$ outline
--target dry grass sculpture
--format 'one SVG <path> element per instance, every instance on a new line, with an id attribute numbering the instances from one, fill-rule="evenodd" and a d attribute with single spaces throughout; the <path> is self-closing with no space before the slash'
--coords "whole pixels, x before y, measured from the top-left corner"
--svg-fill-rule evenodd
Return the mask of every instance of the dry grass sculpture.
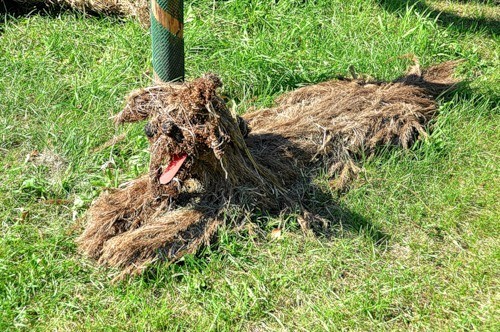
<path id="1" fill-rule="evenodd" d="M 175 261 L 185 254 L 194 252 L 202 245 L 208 243 L 222 221 L 224 212 L 235 206 L 250 212 L 258 210 L 279 212 L 287 208 L 300 209 L 303 195 L 312 178 L 321 170 L 326 170 L 335 180 L 331 183 L 341 187 L 358 171 L 357 156 L 373 154 L 379 145 L 392 145 L 407 148 L 419 137 L 425 135 L 424 127 L 437 112 L 436 97 L 453 86 L 456 82 L 452 77 L 455 62 L 449 62 L 421 71 L 417 65 L 405 76 L 390 83 L 351 79 L 335 80 L 300 88 L 279 98 L 275 107 L 252 112 L 241 117 L 233 116 L 216 92 L 222 83 L 217 76 L 210 74 L 185 84 L 156 86 L 136 91 L 129 96 L 125 108 L 114 118 L 117 124 L 146 120 L 145 132 L 149 140 L 151 157 L 149 173 L 129 183 L 126 187 L 103 194 L 87 212 L 87 227 L 77 241 L 82 251 L 102 264 L 123 268 L 123 275 L 140 272 L 151 262 L 157 260 Z"/>
<path id="2" fill-rule="evenodd" d="M 136 18 L 145 26 L 149 26 L 149 8 L 147 0 L 11 0 L 14 2 L 22 6 L 28 6 L 43 5 L 49 7 L 67 7 L 82 11 L 85 11 L 110 15 L 114 15 L 132 17 Z"/>

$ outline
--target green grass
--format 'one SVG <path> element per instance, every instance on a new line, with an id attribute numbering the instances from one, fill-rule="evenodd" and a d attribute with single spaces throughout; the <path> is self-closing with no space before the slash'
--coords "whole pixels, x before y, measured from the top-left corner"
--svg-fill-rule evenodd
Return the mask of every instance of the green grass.
<path id="1" fill-rule="evenodd" d="M 413 52 L 425 65 L 458 58 L 467 59 L 459 72 L 468 82 L 447 101 L 441 101 L 440 114 L 430 128 L 431 135 L 410 151 L 388 151 L 366 163 L 364 170 L 349 192 L 319 197 L 320 203 L 336 210 L 330 238 L 303 236 L 293 215 L 271 220 L 260 231 L 222 229 L 217 244 L 176 265 L 152 267 L 147 273 L 128 282 L 112 284 L 113 271 L 102 269 L 79 255 L 73 242 L 82 227 L 78 219 L 105 187 L 113 187 L 146 171 L 148 158 L 141 125 L 115 129 L 107 118 L 119 111 L 128 90 L 149 85 L 151 73 L 149 35 L 135 22 L 113 18 L 84 17 L 69 11 L 50 15 L 2 16 L 0 32 L 0 330 L 177 330 L 181 331 L 368 330 L 469 330 L 494 331 L 500 330 L 499 261 L 499 172 L 500 157 L 499 108 L 500 84 L 498 23 L 500 12 L 493 1 L 474 1 L 467 5 L 478 9 L 462 17 L 464 1 L 384 1 L 368 0 L 266 1 L 262 0 L 218 1 L 186 1 L 187 76 L 192 79 L 208 71 L 219 73 L 225 83 L 224 92 L 238 112 L 267 105 L 282 92 L 347 73 L 349 66 L 380 79 L 392 79 L 403 73 L 409 62 L 399 56 Z M 119 132 L 127 134 L 124 141 L 102 151 L 95 150 Z M 272 241 L 267 235 L 278 223 L 285 227 L 282 238 Z M 448 16 L 439 16 L 439 10 L 447 10 Z"/>

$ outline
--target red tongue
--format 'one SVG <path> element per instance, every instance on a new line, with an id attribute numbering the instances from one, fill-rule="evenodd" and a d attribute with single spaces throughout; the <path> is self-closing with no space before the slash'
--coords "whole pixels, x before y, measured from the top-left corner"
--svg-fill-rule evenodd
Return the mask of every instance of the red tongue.
<path id="1" fill-rule="evenodd" d="M 161 185 L 162 184 L 168 184 L 174 177 L 175 176 L 186 159 L 187 158 L 187 154 L 184 154 L 180 155 L 172 156 L 171 160 L 169 164 L 164 170 L 159 180 Z"/>

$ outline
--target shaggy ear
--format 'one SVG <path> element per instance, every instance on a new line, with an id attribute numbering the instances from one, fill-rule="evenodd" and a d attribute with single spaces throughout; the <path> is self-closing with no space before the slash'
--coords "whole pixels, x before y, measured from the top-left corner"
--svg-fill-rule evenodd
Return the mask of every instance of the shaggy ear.
<path id="1" fill-rule="evenodd" d="M 129 123 L 144 120 L 151 116 L 157 109 L 163 105 L 163 101 L 177 89 L 181 88 L 181 85 L 168 84 L 170 85 L 163 85 L 150 87 L 143 89 L 133 90 L 126 98 L 126 104 L 123 110 L 113 117 L 115 124 L 119 125 L 127 122 Z"/>
<path id="2" fill-rule="evenodd" d="M 136 110 L 126 105 L 124 109 L 119 113 L 116 115 L 112 117 L 112 119 L 115 124 L 116 125 L 120 125 L 127 122 L 129 123 L 143 120 L 149 117 L 149 113 L 145 113 L 139 112 Z"/>
<path id="3" fill-rule="evenodd" d="M 127 122 L 129 123 L 144 120 L 150 116 L 151 110 L 147 107 L 148 99 L 143 97 L 148 93 L 147 89 L 139 89 L 131 92 L 126 98 L 126 104 L 123 110 L 112 118 L 116 125 L 120 125 Z"/>

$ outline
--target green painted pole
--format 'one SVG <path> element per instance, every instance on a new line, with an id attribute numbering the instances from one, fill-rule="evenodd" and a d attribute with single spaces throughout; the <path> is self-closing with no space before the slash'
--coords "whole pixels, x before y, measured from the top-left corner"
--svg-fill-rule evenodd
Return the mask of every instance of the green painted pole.
<path id="1" fill-rule="evenodd" d="M 157 82 L 166 82 L 183 81 L 185 76 L 184 53 L 183 24 L 183 0 L 151 0 L 151 27 L 152 49 L 152 58 L 154 74 L 154 80 Z"/>

